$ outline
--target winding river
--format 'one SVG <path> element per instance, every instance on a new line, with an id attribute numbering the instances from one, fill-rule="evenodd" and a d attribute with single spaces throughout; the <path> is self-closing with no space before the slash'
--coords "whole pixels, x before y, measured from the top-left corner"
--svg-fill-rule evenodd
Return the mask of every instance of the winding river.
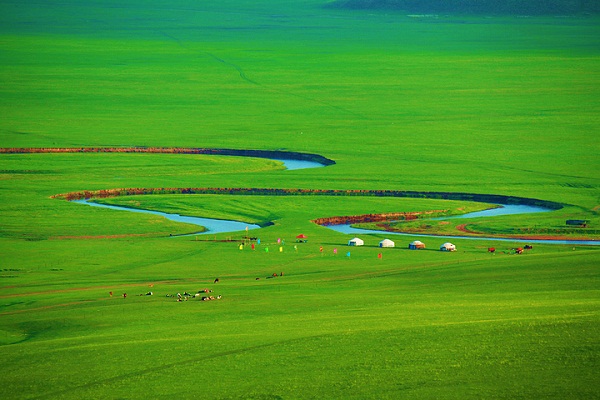
<path id="1" fill-rule="evenodd" d="M 74 203 L 84 204 L 89 206 L 105 208 L 114 210 L 125 211 L 149 214 L 161 216 L 172 221 L 196 225 L 203 227 L 205 231 L 192 233 L 192 235 L 199 235 L 224 233 L 258 229 L 259 225 L 246 223 L 237 221 L 225 220 L 187 216 L 183 216 L 179 214 L 171 214 L 162 212 L 103 204 L 97 203 L 87 200 L 73 200 Z M 287 170 L 295 170 L 322 167 L 325 165 L 313 161 L 278 159 L 275 161 L 282 161 Z"/>
<path id="2" fill-rule="evenodd" d="M 243 222 L 186 216 L 161 212 L 95 203 L 88 200 L 72 200 L 74 202 L 91 206 L 117 210 L 158 215 L 173 221 L 197 225 L 205 228 L 205 231 L 194 233 L 192 235 L 224 233 L 258 229 L 260 225 L 248 224 Z M 457 236 L 431 235 L 425 235 L 409 233 L 392 232 L 355 228 L 346 223 L 341 225 L 331 225 L 325 226 L 334 231 L 345 234 L 362 234 L 397 235 L 415 237 L 425 237 L 445 239 L 457 239 L 480 240 L 552 244 L 585 245 L 600 245 L 600 241 L 586 240 L 556 240 L 505 238 Z M 543 207 L 524 205 L 500 205 L 500 207 L 447 218 L 438 219 L 464 219 L 482 217 L 536 213 L 552 211 L 551 209 Z M 283 163 L 287 170 L 295 170 L 322 167 L 326 165 L 313 161 L 290 159 L 273 159 Z"/>
<path id="3" fill-rule="evenodd" d="M 187 216 L 183 216 L 178 214 L 172 214 L 149 210 L 139 209 L 96 203 L 86 200 L 74 200 L 71 202 L 85 204 L 91 206 L 111 209 L 116 210 L 133 212 L 149 214 L 161 216 L 172 221 L 196 225 L 203 227 L 207 230 L 204 231 L 192 233 L 193 235 L 212 234 L 234 232 L 260 228 L 259 225 L 245 223 L 237 221 L 224 220 L 205 218 Z"/>

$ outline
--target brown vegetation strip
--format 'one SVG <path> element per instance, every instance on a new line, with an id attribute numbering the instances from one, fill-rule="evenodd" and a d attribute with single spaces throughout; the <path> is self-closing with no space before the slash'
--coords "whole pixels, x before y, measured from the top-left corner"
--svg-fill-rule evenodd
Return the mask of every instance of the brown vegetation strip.
<path id="1" fill-rule="evenodd" d="M 462 232 L 467 233 L 473 234 L 477 234 L 477 232 L 471 231 L 466 228 L 466 225 L 468 224 L 461 224 L 457 226 L 456 225 L 456 229 Z"/>
<path id="2" fill-rule="evenodd" d="M 499 204 L 519 204 L 537 206 L 552 209 L 562 209 L 562 204 L 543 200 L 500 195 L 442 192 L 405 191 L 397 190 L 350 190 L 328 189 L 312 189 L 290 188 L 285 189 L 271 188 L 190 188 L 176 188 L 123 188 L 88 191 L 79 191 L 54 195 L 52 198 L 59 198 L 67 200 L 74 200 L 115 197 L 137 195 L 172 194 L 215 194 L 238 195 L 287 196 L 360 196 L 383 197 L 414 198 L 425 198 L 445 200 L 455 200 L 481 202 Z"/>
<path id="3" fill-rule="evenodd" d="M 312 222 L 322 226 L 334 225 L 364 223 L 389 221 L 406 220 L 415 220 L 421 215 L 427 215 L 435 213 L 444 213 L 449 210 L 430 210 L 432 211 L 410 212 L 399 212 L 391 213 L 371 214 L 367 214 L 351 216 L 338 216 L 314 219 Z"/>
<path id="4" fill-rule="evenodd" d="M 335 161 L 317 154 L 271 150 L 236 149 L 214 148 L 195 148 L 173 147 L 81 147 L 77 148 L 0 148 L 0 153 L 15 154 L 59 153 L 141 153 L 164 154 L 193 154 L 234 156 L 264 158 L 277 159 L 287 159 L 317 162 L 325 166 L 334 165 Z"/>
<path id="5" fill-rule="evenodd" d="M 564 206 L 559 203 L 544 200 L 502 195 L 447 192 L 406 191 L 392 190 L 330 190 L 308 189 L 277 189 L 255 188 L 131 188 L 127 189 L 112 189 L 93 191 L 74 192 L 52 196 L 54 198 L 62 198 L 69 200 L 148 194 L 229 194 L 258 195 L 318 195 L 341 196 L 369 196 L 423 198 L 469 201 L 503 204 L 516 204 L 536 206 L 552 209 L 560 209 Z M 317 162 L 326 165 L 332 165 L 336 162 L 317 154 L 281 151 L 210 148 L 153 147 L 79 147 L 75 148 L 0 148 L 0 154 L 75 153 L 141 153 L 164 154 L 202 154 L 223 155 L 279 159 L 291 159 Z"/>

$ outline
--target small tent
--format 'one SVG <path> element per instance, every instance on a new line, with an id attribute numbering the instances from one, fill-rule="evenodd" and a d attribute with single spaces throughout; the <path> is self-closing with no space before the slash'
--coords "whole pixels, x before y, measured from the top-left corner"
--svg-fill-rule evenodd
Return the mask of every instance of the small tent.
<path id="1" fill-rule="evenodd" d="M 388 239 L 384 239 L 379 243 L 379 247 L 384 248 L 388 248 L 395 247 L 395 243 L 392 241 Z"/>
<path id="2" fill-rule="evenodd" d="M 412 242 L 409 245 L 409 249 L 413 250 L 424 249 L 425 249 L 425 244 L 420 241 L 417 240 Z"/>
<path id="3" fill-rule="evenodd" d="M 364 245 L 364 241 L 359 238 L 353 238 L 348 242 L 348 246 L 362 246 Z"/>
<path id="4" fill-rule="evenodd" d="M 299 234 L 301 235 L 296 236 L 296 241 L 300 243 L 306 243 L 307 241 L 307 236 L 303 234 Z"/>
<path id="5" fill-rule="evenodd" d="M 440 250 L 443 251 L 456 251 L 456 246 L 453 244 L 448 242 L 446 243 L 445 243 L 440 246 Z"/>

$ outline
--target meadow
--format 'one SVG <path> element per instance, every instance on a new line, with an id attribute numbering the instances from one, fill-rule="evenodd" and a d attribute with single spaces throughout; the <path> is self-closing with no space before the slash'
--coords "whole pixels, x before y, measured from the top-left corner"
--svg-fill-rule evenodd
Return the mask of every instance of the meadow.
<path id="1" fill-rule="evenodd" d="M 342 215 L 447 209 L 456 212 L 486 207 L 480 203 L 423 199 L 186 195 L 159 195 L 106 199 L 111 203 L 170 212 L 272 225 L 251 232 L 262 244 L 238 248 L 246 231 L 215 235 L 171 237 L 198 229 L 158 217 L 89 207 L 50 197 L 64 192 L 134 187 L 239 187 L 440 191 L 512 195 L 562 203 L 566 207 L 549 213 L 476 221 L 478 228 L 496 231 L 518 228 L 563 229 L 565 219 L 585 219 L 597 231 L 599 218 L 600 27 L 598 17 L 408 16 L 398 12 L 333 9 L 320 0 L 191 2 L 121 1 L 45 1 L 34 4 L 0 0 L 0 147 L 91 147 L 173 146 L 297 151 L 320 154 L 337 162 L 325 168 L 290 171 L 274 160 L 221 156 L 149 154 L 0 154 L 0 397 L 9 399 L 158 398 L 197 395 L 215 399 L 598 398 L 600 248 L 596 246 L 539 245 L 519 256 L 510 252 L 518 243 L 457 239 L 457 253 L 437 252 L 443 238 L 425 238 L 427 250 L 408 251 L 411 236 L 394 238 L 397 248 L 377 248 L 385 233 L 364 237 L 365 247 L 348 249 L 349 237 L 314 224 L 311 219 Z M 176 301 L 174 294 L 204 290 L 223 296 L 219 301 Z M 294 242 L 300 232 L 308 236 L 308 243 Z"/>

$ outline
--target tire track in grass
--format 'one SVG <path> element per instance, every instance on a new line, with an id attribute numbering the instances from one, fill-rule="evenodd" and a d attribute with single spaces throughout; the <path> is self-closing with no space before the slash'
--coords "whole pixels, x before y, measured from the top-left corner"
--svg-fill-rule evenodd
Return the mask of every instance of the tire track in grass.
<path id="1" fill-rule="evenodd" d="M 95 387 L 105 386 L 111 384 L 131 378 L 139 377 L 153 373 L 179 368 L 183 365 L 188 365 L 192 363 L 201 363 L 210 360 L 233 355 L 247 353 L 266 348 L 279 346 L 291 343 L 298 342 L 309 339 L 316 339 L 332 335 L 330 333 L 317 335 L 297 338 L 273 342 L 226 351 L 220 352 L 205 356 L 192 358 L 164 364 L 114 376 L 110 378 L 101 379 L 77 386 L 69 387 L 71 388 L 51 392 L 31 398 L 36 399 L 50 399 L 71 393 L 75 393 L 80 390 L 91 389 Z"/>
<path id="2" fill-rule="evenodd" d="M 185 283 L 201 283 L 205 284 L 205 281 L 201 279 L 180 279 L 171 279 L 165 280 L 122 283 L 111 285 L 88 286 L 59 289 L 51 289 L 32 292 L 21 292 L 4 295 L 0 295 L 0 299 L 6 299 L 22 297 L 37 296 L 45 296 L 55 294 L 69 293 L 91 291 L 107 291 L 128 288 L 134 288 L 144 286 L 148 284 L 157 285 L 175 285 Z M 26 289 L 30 286 L 11 286 L 10 288 Z M 22 311 L 34 311 L 30 309 Z M 0 316 L 4 314 L 0 312 Z M 211 279 L 207 279 L 208 282 Z"/>
<path id="3" fill-rule="evenodd" d="M 210 56 L 216 60 L 224 64 L 232 67 L 236 69 L 240 75 L 242 79 L 252 84 L 259 86 L 264 89 L 271 92 L 280 93 L 289 96 L 298 98 L 307 101 L 319 104 L 342 112 L 346 114 L 350 114 L 358 117 L 362 119 L 371 119 L 363 115 L 333 104 L 326 102 L 307 96 L 300 95 L 296 93 L 290 91 L 278 89 L 266 86 L 249 79 L 241 67 L 237 66 L 237 65 L 222 59 L 211 53 L 206 53 Z"/>
<path id="4" fill-rule="evenodd" d="M 235 64 L 225 60 L 213 54 L 208 52 L 202 53 L 209 56 L 215 60 L 223 64 L 233 68 L 239 73 L 240 78 L 249 83 L 259 86 L 261 85 L 248 77 L 243 69 L 239 66 Z M 183 41 L 176 37 L 166 32 L 162 31 L 156 31 L 161 35 L 175 42 L 179 46 L 187 51 L 191 53 L 195 53 L 195 51 L 186 46 Z"/>
<path id="5" fill-rule="evenodd" d="M 289 96 L 298 98 L 307 101 L 315 103 L 340 111 L 344 113 L 353 115 L 366 120 L 370 119 L 370 118 L 342 107 L 323 101 L 307 96 L 300 95 L 296 93 L 289 91 L 266 86 L 259 83 L 249 78 L 241 67 L 235 64 L 225 60 L 211 53 L 205 53 L 219 62 L 231 67 L 237 70 L 241 78 L 249 83 L 259 86 L 265 90 L 276 93 L 280 93 Z"/>
<path id="6" fill-rule="evenodd" d="M 249 83 L 254 84 L 252 85 L 263 86 L 258 83 L 254 81 L 249 78 L 248 77 L 242 68 L 235 64 L 225 60 L 211 53 L 205 53 L 208 55 L 219 62 L 231 67 L 233 67 L 239 74 L 240 78 Z"/>

